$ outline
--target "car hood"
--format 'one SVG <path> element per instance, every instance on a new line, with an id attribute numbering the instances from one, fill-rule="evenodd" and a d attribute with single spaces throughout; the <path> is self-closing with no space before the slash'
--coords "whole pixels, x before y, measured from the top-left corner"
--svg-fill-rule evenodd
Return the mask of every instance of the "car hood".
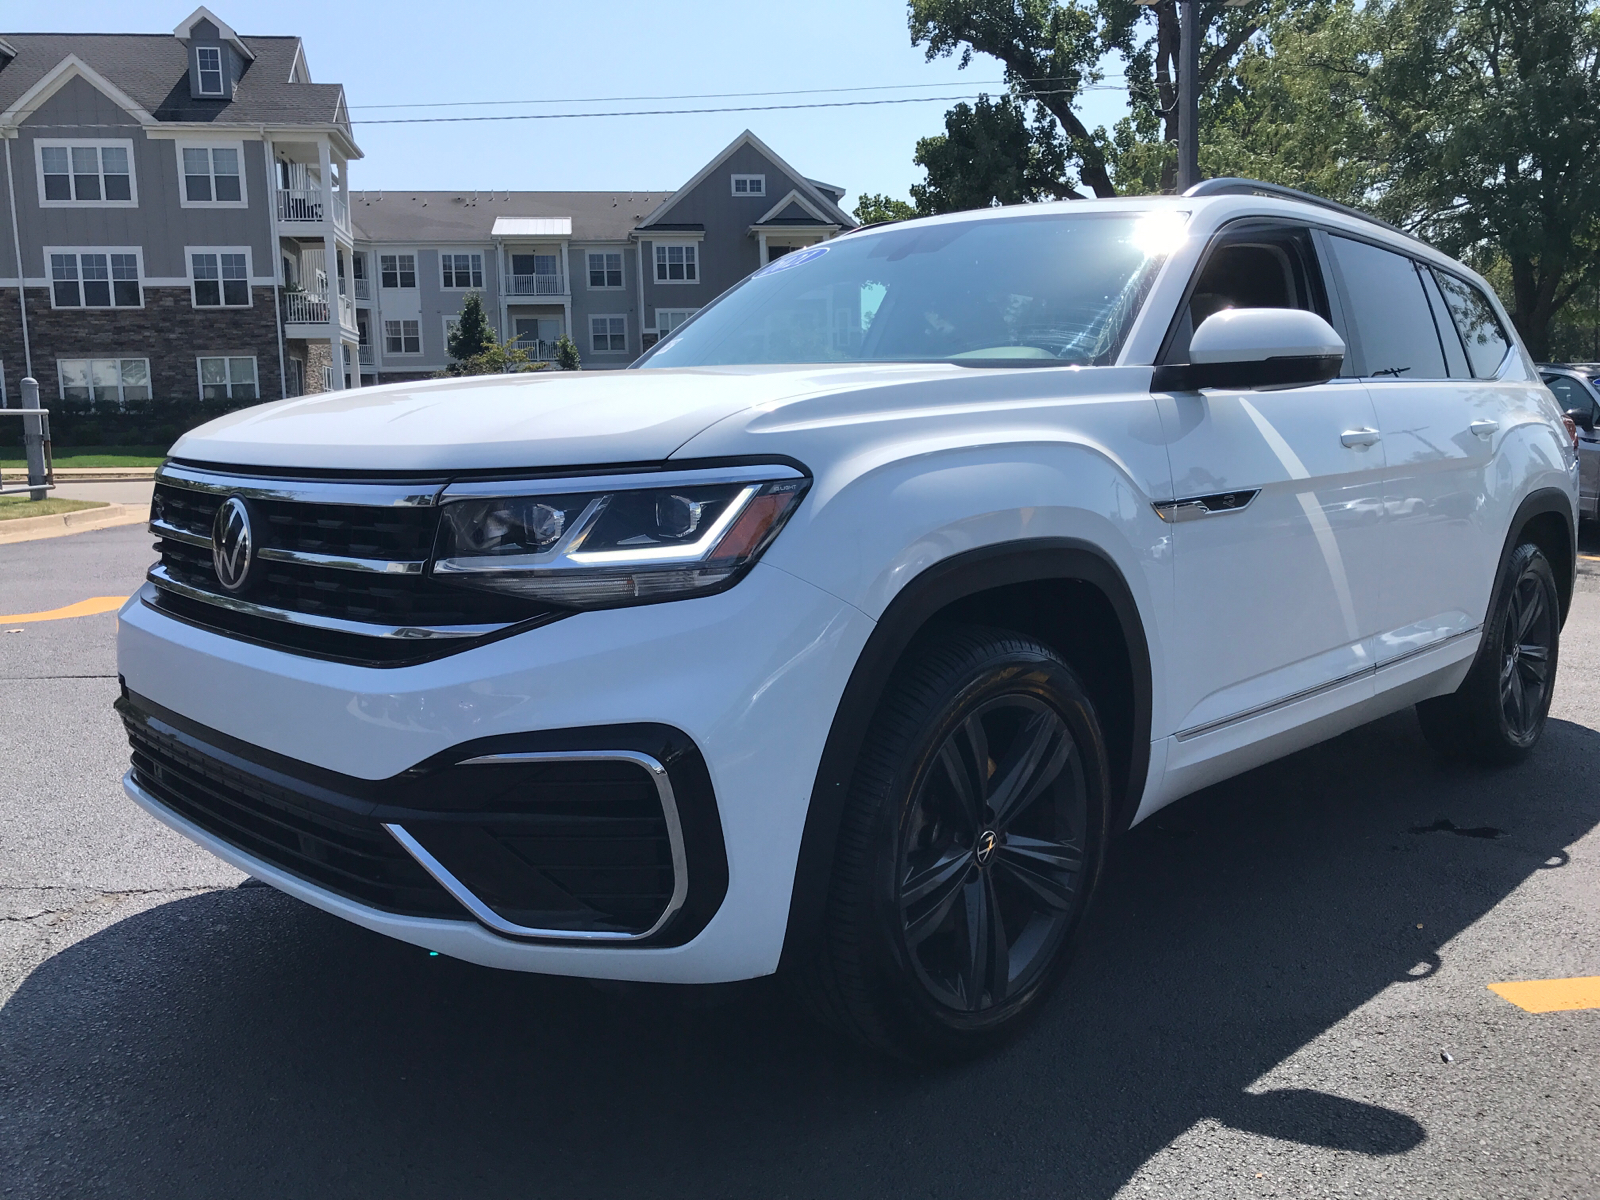
<path id="1" fill-rule="evenodd" d="M 195 462 L 278 468 L 415 471 L 506 470 L 662 461 L 703 429 L 736 413 L 823 392 L 950 373 L 948 365 L 883 364 L 866 367 L 756 367 L 536 373 L 429 380 L 331 392 L 261 405 L 219 418 L 184 435 L 172 448 L 172 457 Z"/>

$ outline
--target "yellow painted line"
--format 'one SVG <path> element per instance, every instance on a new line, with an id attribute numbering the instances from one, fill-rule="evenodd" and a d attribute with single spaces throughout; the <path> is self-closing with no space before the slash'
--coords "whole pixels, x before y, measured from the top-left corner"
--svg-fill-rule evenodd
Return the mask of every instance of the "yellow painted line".
<path id="1" fill-rule="evenodd" d="M 116 610 L 126 602 L 127 596 L 102 596 L 87 599 L 58 609 L 29 613 L 0 615 L 0 624 L 18 624 L 89 616 Z"/>
<path id="2" fill-rule="evenodd" d="M 1600 1009 L 1600 976 L 1497 983 L 1487 984 L 1488 988 L 1525 1011 L 1537 1013 L 1591 1009 Z"/>

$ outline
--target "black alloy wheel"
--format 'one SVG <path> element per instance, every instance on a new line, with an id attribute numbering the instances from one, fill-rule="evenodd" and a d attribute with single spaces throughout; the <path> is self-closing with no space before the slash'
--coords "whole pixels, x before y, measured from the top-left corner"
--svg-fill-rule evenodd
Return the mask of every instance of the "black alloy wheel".
<path id="1" fill-rule="evenodd" d="M 1109 821 L 1110 778 L 1105 742 L 1093 702 L 1073 671 L 1053 649 L 1020 633 L 947 625 L 931 631 L 909 649 L 888 685 L 865 737 L 842 819 L 822 935 L 793 976 L 823 1020 L 877 1049 L 913 1062 L 944 1061 L 980 1053 L 1019 1028 L 1063 971 L 1100 871 Z"/>
<path id="2" fill-rule="evenodd" d="M 955 1010 L 968 1013 L 993 1008 L 1027 986 L 1049 964 L 1066 933 L 1075 910 L 1085 857 L 1087 790 L 1080 754 L 1068 725 L 1054 708 L 1029 694 L 1009 694 L 987 701 L 968 714 L 944 739 L 905 813 L 900 837 L 899 900 L 902 939 L 914 970 L 932 997 Z"/>
<path id="3" fill-rule="evenodd" d="M 1511 765 L 1524 759 L 1541 738 L 1547 719 L 1558 665 L 1561 616 L 1559 594 L 1549 562 L 1536 544 L 1522 543 L 1511 553 L 1488 615 L 1478 656 L 1464 681 L 1454 693 L 1420 702 L 1416 710 L 1426 740 L 1445 758 L 1494 765 Z"/>
<path id="4" fill-rule="evenodd" d="M 1500 637 L 1501 657 L 1499 672 L 1500 701 L 1507 732 L 1513 741 L 1530 747 L 1537 738 L 1548 710 L 1557 633 L 1557 619 L 1538 574 L 1527 570 L 1513 582 Z"/>

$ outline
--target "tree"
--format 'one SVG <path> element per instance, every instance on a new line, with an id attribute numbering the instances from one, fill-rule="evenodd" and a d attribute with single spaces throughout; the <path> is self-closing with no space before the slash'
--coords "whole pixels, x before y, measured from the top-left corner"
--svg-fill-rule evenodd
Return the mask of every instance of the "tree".
<path id="1" fill-rule="evenodd" d="M 497 344 L 495 333 L 489 323 L 480 294 L 475 291 L 469 291 L 464 298 L 459 318 L 447 338 L 447 349 L 453 359 L 462 361 L 475 358 Z"/>
<path id="2" fill-rule="evenodd" d="M 864 194 L 859 197 L 853 215 L 863 225 L 905 220 L 919 215 L 915 207 L 909 202 L 880 194 Z"/>
<path id="3" fill-rule="evenodd" d="M 556 344 L 555 349 L 557 366 L 563 370 L 577 370 L 582 366 L 578 348 L 568 335 L 563 334 Z"/>
<path id="4" fill-rule="evenodd" d="M 1024 107 L 1007 94 L 992 102 L 987 95 L 980 95 L 974 107 L 962 102 L 945 114 L 946 133 L 920 139 L 913 160 L 926 170 L 927 181 L 910 189 L 920 215 L 1073 196 L 1077 193 L 1064 183 L 1067 149 L 1052 117 L 1041 112 L 1030 127 Z"/>
<path id="5" fill-rule="evenodd" d="M 499 343 L 491 334 L 487 345 L 476 354 L 465 358 L 456 358 L 443 370 L 436 373 L 436 377 L 454 377 L 521 372 L 545 369 L 548 364 L 541 362 L 531 362 L 526 350 L 511 340 Z"/>
<path id="6" fill-rule="evenodd" d="M 1077 198 L 1085 189 L 1102 198 L 1125 192 L 1171 188 L 1176 158 L 1176 64 L 1179 51 L 1177 0 L 1147 6 L 1125 0 L 910 0 L 909 23 L 913 45 L 926 45 L 928 59 L 958 54 L 964 68 L 975 53 L 991 55 L 1003 65 L 1015 103 L 1034 108 L 1034 148 L 1039 161 L 1051 162 L 1059 143 L 1060 167 L 1053 194 Z M 1200 87 L 1212 91 L 1228 74 L 1257 28 L 1254 17 L 1216 0 L 1201 5 L 1198 24 L 1203 38 Z M 1073 109 L 1084 88 L 1101 82 L 1100 61 L 1110 51 L 1125 57 L 1132 115 L 1112 133 L 1088 129 Z"/>

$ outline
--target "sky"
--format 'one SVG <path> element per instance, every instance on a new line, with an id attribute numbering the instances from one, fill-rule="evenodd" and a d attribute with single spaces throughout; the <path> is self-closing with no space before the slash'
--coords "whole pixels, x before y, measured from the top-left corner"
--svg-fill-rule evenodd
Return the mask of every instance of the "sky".
<path id="1" fill-rule="evenodd" d="M 954 58 L 929 61 L 910 41 L 904 4 L 892 0 L 811 0 L 802 6 L 711 0 L 542 3 L 331 0 L 211 0 L 208 7 L 241 34 L 297 35 L 304 39 L 313 80 L 344 83 L 364 158 L 350 168 L 353 189 L 673 190 L 748 127 L 799 172 L 847 188 L 847 209 L 861 192 L 904 196 L 923 173 L 911 161 L 917 139 L 942 130 L 942 115 L 956 100 L 1001 91 L 999 63 L 980 56 L 963 72 Z M 0 32 L 169 32 L 194 9 L 194 4 L 119 0 L 6 0 L 0 7 Z M 910 103 L 768 111 L 410 124 L 372 124 L 381 119 L 823 103 L 827 102 L 939 97 Z M 1120 90 L 1089 92 L 1080 112 L 1090 126 L 1112 123 L 1125 110 Z M 602 98 L 796 91 L 803 89 L 858 89 L 783 96 L 577 103 Z M 1120 83 L 1120 71 L 1110 66 L 1107 83 Z"/>

